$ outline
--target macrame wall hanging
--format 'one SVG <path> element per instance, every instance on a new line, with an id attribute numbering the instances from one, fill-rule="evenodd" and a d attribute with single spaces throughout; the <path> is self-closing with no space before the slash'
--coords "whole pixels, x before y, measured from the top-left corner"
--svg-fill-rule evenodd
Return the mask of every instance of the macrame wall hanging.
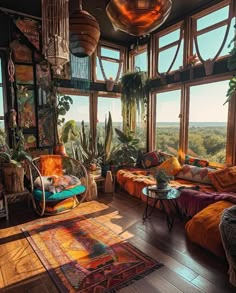
<path id="1" fill-rule="evenodd" d="M 52 66 L 53 73 L 57 75 L 61 75 L 63 67 L 69 60 L 69 9 L 68 4 L 69 0 L 42 0 L 42 31 L 43 49 L 43 53 L 45 57 Z"/>
<path id="2" fill-rule="evenodd" d="M 82 90 L 89 90 L 90 88 L 90 57 L 85 57 L 83 58 L 77 57 L 72 54 L 70 56 L 71 77 L 71 81 L 73 88 L 76 88 Z"/>

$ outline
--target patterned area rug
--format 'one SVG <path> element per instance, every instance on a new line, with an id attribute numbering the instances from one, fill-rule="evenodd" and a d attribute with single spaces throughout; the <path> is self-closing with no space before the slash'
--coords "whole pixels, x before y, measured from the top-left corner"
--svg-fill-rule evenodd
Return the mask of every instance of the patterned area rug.
<path id="1" fill-rule="evenodd" d="M 26 226 L 22 229 L 28 240 L 52 278 L 58 288 L 62 292 L 113 292 L 130 284 L 135 280 L 139 279 L 162 266 L 162 265 L 137 249 L 132 245 L 115 234 L 110 230 L 94 220 L 81 216 L 71 219 L 42 219 L 33 224 Z"/>

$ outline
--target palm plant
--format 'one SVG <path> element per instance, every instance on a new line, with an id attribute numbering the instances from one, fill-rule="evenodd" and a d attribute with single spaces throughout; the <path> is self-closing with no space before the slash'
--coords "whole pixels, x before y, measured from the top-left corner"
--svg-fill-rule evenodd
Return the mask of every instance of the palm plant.
<path id="1" fill-rule="evenodd" d="M 133 164 L 136 162 L 138 155 L 138 149 L 139 139 L 135 138 L 133 133 L 131 132 L 127 134 L 116 128 L 115 127 L 115 131 L 117 135 L 118 141 L 119 139 L 119 145 L 115 148 L 117 149 L 114 153 L 112 159 L 117 163 L 121 165 L 125 165 L 124 164 L 128 165 Z"/>

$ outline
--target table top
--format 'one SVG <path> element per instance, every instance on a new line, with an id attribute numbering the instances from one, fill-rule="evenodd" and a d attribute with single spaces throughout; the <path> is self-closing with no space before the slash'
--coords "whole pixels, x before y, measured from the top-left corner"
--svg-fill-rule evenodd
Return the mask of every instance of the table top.
<path id="1" fill-rule="evenodd" d="M 146 196 L 150 198 L 157 198 L 163 200 L 170 200 L 178 198 L 180 195 L 180 191 L 175 188 L 168 186 L 167 188 L 163 189 L 157 189 L 156 185 L 152 185 L 143 188 L 142 193 Z"/>

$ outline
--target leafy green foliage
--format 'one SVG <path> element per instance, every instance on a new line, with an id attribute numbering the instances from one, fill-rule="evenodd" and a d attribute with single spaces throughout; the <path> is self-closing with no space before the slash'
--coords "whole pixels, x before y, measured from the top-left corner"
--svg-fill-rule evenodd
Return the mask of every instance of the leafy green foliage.
<path id="1" fill-rule="evenodd" d="M 133 133 L 131 132 L 127 134 L 116 128 L 115 127 L 115 131 L 117 135 L 117 137 L 119 141 L 119 145 L 117 147 L 116 145 L 116 150 L 113 154 L 112 156 L 112 160 L 121 165 L 123 164 L 128 165 L 135 163 L 137 159 L 138 155 L 138 149 L 139 139 L 135 138 Z"/>
<path id="2" fill-rule="evenodd" d="M 131 130 L 135 130 L 136 120 L 136 112 L 143 117 L 145 113 L 145 105 L 147 102 L 147 89 L 146 85 L 147 79 L 147 73 L 143 71 L 134 71 L 136 72 L 131 72 L 124 74 L 121 78 L 121 96 L 122 106 L 123 126 L 124 132 L 127 133 Z"/>
<path id="3" fill-rule="evenodd" d="M 70 109 L 70 105 L 73 104 L 73 99 L 69 96 L 66 95 L 62 96 L 58 95 L 57 97 L 56 114 L 55 112 L 56 116 L 57 124 L 60 125 L 65 122 L 65 118 L 60 118 L 60 116 L 65 116 L 66 114 Z"/>
<path id="4" fill-rule="evenodd" d="M 172 176 L 167 175 L 166 171 L 165 170 L 160 168 L 160 169 L 157 170 L 155 174 L 155 178 L 158 183 L 166 183 L 170 182 L 170 181 L 172 178 Z"/>
<path id="5" fill-rule="evenodd" d="M 225 104 L 230 101 L 230 100 L 234 94 L 236 89 L 236 78 L 234 75 L 229 82 L 229 86 L 226 95 L 227 99 L 226 100 L 224 103 Z M 228 59 L 228 61 L 227 66 L 229 70 L 235 70 L 236 68 L 236 47 L 232 48 L 230 52 L 230 56 Z M 236 40 L 236 36 L 234 36 L 234 37 L 230 42 L 228 46 L 229 49 L 232 44 L 234 45 Z M 234 27 L 236 28 L 236 24 Z"/>
<path id="6" fill-rule="evenodd" d="M 24 142 L 25 144 L 24 136 L 22 130 L 17 130 L 15 135 L 14 136 L 13 148 L 11 150 L 10 148 L 6 142 L 3 142 L 5 143 L 1 145 L 1 149 L 5 150 L 3 151 L 1 151 L 0 154 L 1 161 L 8 163 L 10 163 L 15 164 L 20 166 L 22 161 L 27 160 L 32 161 L 32 158 L 30 154 L 25 151 Z"/>

